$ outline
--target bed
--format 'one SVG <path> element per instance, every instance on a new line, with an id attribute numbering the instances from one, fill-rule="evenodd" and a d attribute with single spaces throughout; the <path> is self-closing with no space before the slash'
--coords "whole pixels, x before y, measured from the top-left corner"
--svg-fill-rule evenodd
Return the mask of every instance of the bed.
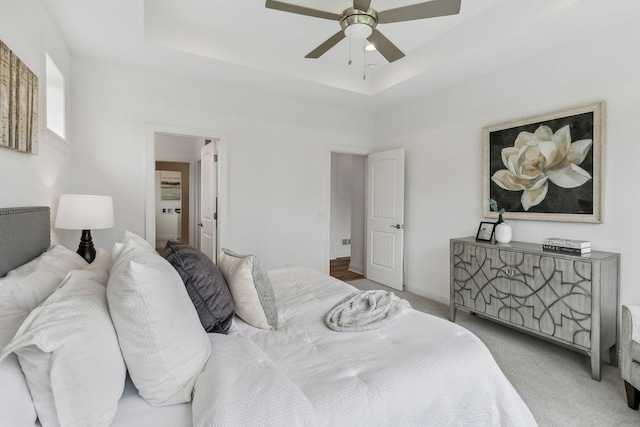
<path id="1" fill-rule="evenodd" d="M 195 301 L 182 270 L 159 255 L 144 240 L 128 232 L 109 252 L 100 248 L 95 262 L 89 265 L 65 248 L 49 245 L 49 208 L 0 209 L 0 258 L 12 260 L 2 265 L 0 284 L 0 351 L 0 410 L 18 425 L 111 425 L 115 426 L 318 425 L 479 425 L 537 425 L 530 412 L 478 337 L 454 323 L 411 309 L 379 328 L 354 332 L 338 332 L 327 327 L 326 315 L 338 302 L 358 292 L 354 287 L 314 270 L 299 268 L 272 269 L 261 278 L 259 260 L 230 253 L 230 261 L 221 260 L 218 265 L 227 279 L 229 271 L 247 273 L 242 279 L 255 285 L 250 294 L 240 295 L 233 283 L 228 285 L 235 302 L 232 318 L 210 324 L 207 329 L 225 328 L 225 333 L 206 333 L 202 307 Z M 255 281 L 266 279 L 275 312 L 269 313 Z M 33 374 L 33 365 L 41 364 L 45 354 L 47 378 Z M 19 293 L 35 282 L 31 277 L 38 272 L 38 286 L 26 297 Z M 47 267 L 47 277 L 39 270 L 50 257 L 58 267 Z M 131 296 L 131 283 L 149 293 Z M 127 271 L 130 265 L 143 265 L 145 270 Z M 181 287 L 166 278 L 181 278 Z M 50 332 L 57 322 L 61 331 Z M 155 333 L 158 342 L 148 342 Z M 162 300 L 156 308 L 154 298 Z"/>

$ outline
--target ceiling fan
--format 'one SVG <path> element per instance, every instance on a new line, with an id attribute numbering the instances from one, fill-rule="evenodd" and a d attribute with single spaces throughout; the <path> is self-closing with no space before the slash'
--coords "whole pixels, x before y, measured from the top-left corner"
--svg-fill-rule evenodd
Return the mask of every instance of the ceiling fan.
<path id="1" fill-rule="evenodd" d="M 458 14 L 460 10 L 461 0 L 434 0 L 421 3 L 378 12 L 370 6 L 372 0 L 353 0 L 353 6 L 346 9 L 340 14 L 323 11 L 273 0 L 266 0 L 266 8 L 325 19 L 339 21 L 342 29 L 305 56 L 307 58 L 318 58 L 346 37 L 361 39 L 367 39 L 389 62 L 393 62 L 405 56 L 403 52 L 390 41 L 380 32 L 375 28 L 379 24 L 392 23 Z"/>

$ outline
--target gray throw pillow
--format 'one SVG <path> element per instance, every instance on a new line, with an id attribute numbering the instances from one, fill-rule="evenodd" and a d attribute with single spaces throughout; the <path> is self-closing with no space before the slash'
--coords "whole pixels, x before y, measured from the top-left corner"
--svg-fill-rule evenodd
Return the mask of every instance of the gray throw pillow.
<path id="1" fill-rule="evenodd" d="M 202 252 L 184 243 L 169 241 L 164 248 L 163 257 L 174 267 L 181 277 L 198 314 L 201 324 L 207 332 L 222 333 L 228 333 L 234 314 L 234 302 L 226 281 L 216 265 Z"/>
<path id="2" fill-rule="evenodd" d="M 246 322 L 256 327 L 264 329 L 277 329 L 278 315 L 274 294 L 268 273 L 258 258 L 253 255 L 239 255 L 227 249 L 222 249 L 218 259 L 218 265 L 229 286 L 235 303 L 236 314 Z"/>

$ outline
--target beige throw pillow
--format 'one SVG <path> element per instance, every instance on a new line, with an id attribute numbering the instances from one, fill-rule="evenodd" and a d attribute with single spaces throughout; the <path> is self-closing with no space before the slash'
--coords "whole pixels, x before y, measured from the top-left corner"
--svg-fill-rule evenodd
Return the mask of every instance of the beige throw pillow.
<path id="1" fill-rule="evenodd" d="M 218 267 L 225 279 L 233 297 L 236 314 L 246 322 L 253 326 L 264 329 L 276 329 L 278 322 L 278 314 L 274 295 L 269 276 L 258 258 L 253 255 L 239 255 L 227 249 L 222 249 L 218 259 Z"/>

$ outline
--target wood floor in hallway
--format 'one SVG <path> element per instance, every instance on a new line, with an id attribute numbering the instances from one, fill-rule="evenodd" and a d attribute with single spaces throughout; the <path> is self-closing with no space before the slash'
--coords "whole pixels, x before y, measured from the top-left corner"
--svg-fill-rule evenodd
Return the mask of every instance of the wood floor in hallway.
<path id="1" fill-rule="evenodd" d="M 347 282 L 351 280 L 355 280 L 364 278 L 364 276 L 360 274 L 353 272 L 348 269 L 350 261 L 350 257 L 342 257 L 330 260 L 330 275 L 340 280 Z"/>

